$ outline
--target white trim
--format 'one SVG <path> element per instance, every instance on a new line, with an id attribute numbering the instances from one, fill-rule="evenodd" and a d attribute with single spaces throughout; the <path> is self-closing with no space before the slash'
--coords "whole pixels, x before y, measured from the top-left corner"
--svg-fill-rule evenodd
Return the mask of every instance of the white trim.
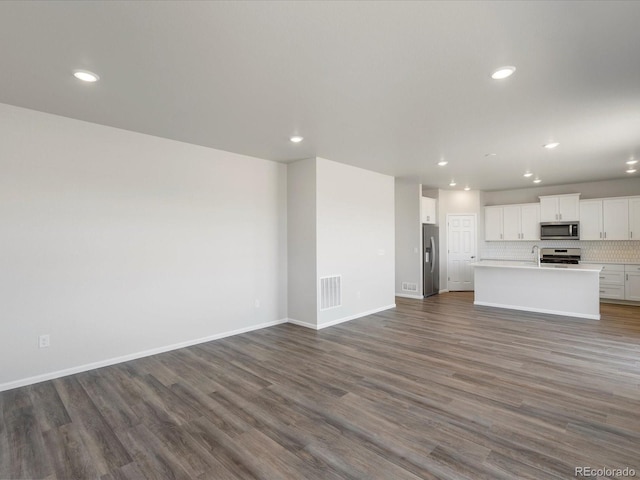
<path id="1" fill-rule="evenodd" d="M 291 318 L 288 318 L 286 322 L 307 328 L 309 328 L 315 330 L 317 330 L 316 325 L 311 323 Z"/>
<path id="2" fill-rule="evenodd" d="M 170 351 L 195 345 L 231 336 L 286 323 L 289 320 L 285 318 L 239 329 L 220 333 L 205 337 L 191 340 L 134 353 L 60 370 L 30 377 L 0 384 L 0 392 L 62 377 L 104 367 L 136 359 Z"/>
<path id="3" fill-rule="evenodd" d="M 597 320 L 600 320 L 600 314 L 585 314 L 573 312 L 568 312 L 546 309 L 508 305 L 495 303 L 487 302 L 474 301 L 474 305 L 486 306 L 500 308 L 541 313 L 574 317 Z"/>
<path id="4" fill-rule="evenodd" d="M 425 298 L 421 295 L 412 295 L 408 294 L 396 293 L 395 295 L 396 297 L 400 297 L 414 299 L 423 299 Z"/>
<path id="5" fill-rule="evenodd" d="M 447 293 L 450 291 L 447 289 L 443 289 L 438 291 L 440 292 L 438 293 Z"/>
<path id="6" fill-rule="evenodd" d="M 394 304 L 363 312 L 350 316 L 341 318 L 336 320 L 329 321 L 319 325 L 314 324 L 290 318 L 288 320 L 289 323 L 316 330 L 319 330 L 342 323 L 376 313 L 396 307 L 395 302 Z M 418 297 L 421 299 L 423 297 Z"/>
<path id="7" fill-rule="evenodd" d="M 364 312 L 334 320 L 317 325 L 316 329 L 319 330 L 345 322 L 366 316 L 373 314 L 390 309 L 396 307 L 396 303 Z"/>

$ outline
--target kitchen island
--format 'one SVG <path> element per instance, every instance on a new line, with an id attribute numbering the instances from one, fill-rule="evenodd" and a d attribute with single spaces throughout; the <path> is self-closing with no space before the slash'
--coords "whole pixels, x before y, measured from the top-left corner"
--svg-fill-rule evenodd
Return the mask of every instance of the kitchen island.
<path id="1" fill-rule="evenodd" d="M 555 265 L 551 264 L 539 266 L 533 262 L 518 262 L 485 260 L 471 264 L 474 268 L 475 297 L 474 304 L 495 307 L 600 320 L 599 297 L 599 281 L 600 269 L 587 265 Z"/>

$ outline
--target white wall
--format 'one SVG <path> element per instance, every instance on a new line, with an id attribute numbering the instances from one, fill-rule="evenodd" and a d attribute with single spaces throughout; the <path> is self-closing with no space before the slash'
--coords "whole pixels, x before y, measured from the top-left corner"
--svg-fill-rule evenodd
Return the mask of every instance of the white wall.
<path id="1" fill-rule="evenodd" d="M 317 291 L 316 287 L 317 271 L 316 263 L 317 253 L 316 226 L 316 158 L 289 163 L 287 167 L 287 187 L 288 203 L 287 214 L 288 248 L 288 314 L 289 318 L 298 322 L 315 326 L 317 322 Z"/>
<path id="2" fill-rule="evenodd" d="M 410 180 L 395 178 L 395 261 L 396 265 L 395 286 L 396 295 L 416 295 L 422 297 L 423 293 L 423 286 L 421 240 L 421 221 L 420 214 L 422 185 Z M 418 292 L 402 291 L 402 285 L 403 281 L 418 284 Z"/>
<path id="3" fill-rule="evenodd" d="M 0 104 L 0 367 L 0 390 L 16 386 L 27 379 L 60 371 L 239 330 L 254 328 L 286 317 L 286 167 L 273 162 L 83 122 Z M 51 334 L 51 348 L 38 349 L 39 334 Z"/>
<path id="4" fill-rule="evenodd" d="M 394 288 L 395 269 L 394 222 L 394 178 L 389 176 L 319 158 L 317 163 L 317 277 L 342 274 L 342 307 L 318 312 L 318 326 L 321 327 L 334 322 L 364 315 L 370 312 L 391 308 L 395 305 Z"/>

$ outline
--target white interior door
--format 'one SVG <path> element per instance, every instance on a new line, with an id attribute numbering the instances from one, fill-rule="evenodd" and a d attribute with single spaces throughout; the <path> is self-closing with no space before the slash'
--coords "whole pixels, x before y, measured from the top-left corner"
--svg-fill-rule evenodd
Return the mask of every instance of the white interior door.
<path id="1" fill-rule="evenodd" d="M 469 264 L 476 261 L 476 215 L 457 215 L 451 214 L 447 216 L 447 243 L 448 289 L 451 291 L 470 291 L 474 289 L 474 281 L 473 269 Z"/>

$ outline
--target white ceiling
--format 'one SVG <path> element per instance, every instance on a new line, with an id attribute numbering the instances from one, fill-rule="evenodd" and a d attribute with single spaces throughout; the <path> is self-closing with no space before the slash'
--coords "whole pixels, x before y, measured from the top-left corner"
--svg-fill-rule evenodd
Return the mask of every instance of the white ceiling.
<path id="1" fill-rule="evenodd" d="M 528 168 L 548 185 L 627 177 L 625 161 L 640 154 L 640 2 L 381 2 L 264 2 L 4 2 L 0 2 L 0 102 L 154 135 L 283 162 L 317 156 L 397 176 L 416 178 L 428 186 L 446 188 L 452 178 L 475 189 L 492 190 L 534 186 L 522 175 Z M 82 84 L 70 75 L 77 68 L 94 71 L 102 77 L 97 84 Z M 518 69 L 513 77 L 499 82 L 488 77 L 494 68 L 514 64 Z M 292 144 L 287 138 L 297 132 L 306 138 L 301 144 Z M 562 144 L 555 150 L 545 150 L 542 145 L 554 139 Z M 450 162 L 446 167 L 435 166 L 442 157 Z"/>

